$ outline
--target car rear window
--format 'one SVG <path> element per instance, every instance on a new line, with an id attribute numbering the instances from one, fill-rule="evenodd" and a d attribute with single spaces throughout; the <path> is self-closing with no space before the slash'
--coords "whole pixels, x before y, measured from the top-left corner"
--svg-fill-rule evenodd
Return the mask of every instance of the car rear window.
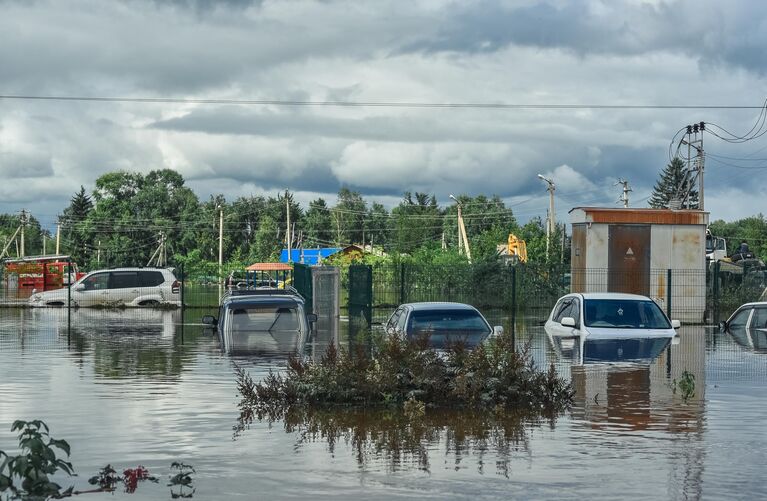
<path id="1" fill-rule="evenodd" d="M 433 310 L 413 311 L 409 317 L 407 332 L 408 337 L 428 336 L 430 345 L 437 348 L 444 348 L 453 343 L 463 343 L 470 347 L 476 346 L 490 334 L 490 328 L 478 311 L 467 310 L 441 309 L 443 310 Z"/>
<path id="2" fill-rule="evenodd" d="M 650 300 L 635 300 L 629 299 L 625 300 L 613 299 L 586 299 L 584 303 L 585 325 L 591 327 L 630 329 L 668 329 L 672 327 L 656 303 Z"/>
<path id="3" fill-rule="evenodd" d="M 141 286 L 144 287 L 149 287 L 158 286 L 164 283 L 165 279 L 162 272 L 156 271 L 139 271 Z"/>
<path id="4" fill-rule="evenodd" d="M 230 324 L 232 332 L 245 332 L 264 331 L 268 332 L 283 331 L 296 331 L 300 328 L 298 308 L 279 306 L 236 306 L 231 311 L 231 322 Z"/>
<path id="5" fill-rule="evenodd" d="M 409 327 L 408 331 L 439 330 L 453 330 L 480 331 L 489 332 L 489 327 L 478 312 L 471 310 L 435 310 L 413 311 L 410 317 Z"/>
<path id="6" fill-rule="evenodd" d="M 138 273 L 135 271 L 115 271 L 110 273 L 110 283 L 109 287 L 113 289 L 134 288 L 139 287 Z"/>

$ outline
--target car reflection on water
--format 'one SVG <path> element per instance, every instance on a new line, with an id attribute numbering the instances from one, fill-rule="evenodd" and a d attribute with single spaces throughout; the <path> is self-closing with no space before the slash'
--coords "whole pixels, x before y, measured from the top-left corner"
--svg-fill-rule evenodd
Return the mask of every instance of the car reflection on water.
<path id="1" fill-rule="evenodd" d="M 561 358 L 570 360 L 572 364 L 577 365 L 600 363 L 633 363 L 650 364 L 674 342 L 678 342 L 678 338 L 673 339 L 665 338 L 644 338 L 640 337 L 615 339 L 590 339 L 586 337 L 573 337 L 569 338 L 550 335 L 548 337 L 550 345 Z"/>

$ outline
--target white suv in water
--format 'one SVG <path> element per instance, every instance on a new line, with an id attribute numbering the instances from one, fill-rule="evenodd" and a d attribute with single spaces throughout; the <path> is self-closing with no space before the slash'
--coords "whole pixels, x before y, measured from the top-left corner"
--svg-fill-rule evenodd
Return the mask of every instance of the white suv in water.
<path id="1" fill-rule="evenodd" d="M 86 307 L 99 305 L 116 306 L 155 306 L 161 304 L 172 304 L 180 307 L 180 283 L 176 278 L 172 270 L 164 268 L 116 268 L 107 270 L 99 270 L 89 273 L 73 284 L 70 292 L 72 306 Z M 57 306 L 67 306 L 68 290 L 64 288 L 55 290 L 33 293 L 29 300 L 29 304 L 34 307 Z"/>

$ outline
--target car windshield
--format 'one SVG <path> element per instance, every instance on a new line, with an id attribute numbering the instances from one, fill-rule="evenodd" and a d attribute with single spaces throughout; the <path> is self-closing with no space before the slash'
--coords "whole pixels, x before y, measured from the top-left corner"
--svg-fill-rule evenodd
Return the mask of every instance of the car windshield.
<path id="1" fill-rule="evenodd" d="M 652 300 L 586 299 L 584 303 L 585 325 L 591 327 L 600 327 L 630 329 L 667 329 L 671 327 L 666 317 L 657 305 Z"/>
<path id="2" fill-rule="evenodd" d="M 298 309 L 289 307 L 268 305 L 270 306 L 237 306 L 231 309 L 231 316 L 229 324 L 232 332 L 245 332 L 264 331 L 268 332 L 283 331 L 296 331 L 300 328 L 299 321 Z"/>
<path id="3" fill-rule="evenodd" d="M 437 309 L 433 310 L 413 311 L 408 321 L 407 332 L 408 337 L 428 336 L 430 346 L 440 348 L 446 347 L 452 343 L 465 343 L 468 347 L 472 347 L 483 341 L 490 333 L 490 328 L 479 313 L 474 310 Z"/>

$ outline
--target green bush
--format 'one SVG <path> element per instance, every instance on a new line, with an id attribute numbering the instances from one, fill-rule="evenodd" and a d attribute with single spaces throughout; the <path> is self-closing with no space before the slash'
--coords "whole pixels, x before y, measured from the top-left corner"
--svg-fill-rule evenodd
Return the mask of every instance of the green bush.
<path id="1" fill-rule="evenodd" d="M 527 347 L 520 352 L 515 351 L 509 335 L 494 337 L 471 352 L 456 343 L 444 355 L 429 348 L 427 339 L 403 340 L 393 336 L 377 341 L 373 356 L 361 345 L 350 351 L 337 351 L 332 345 L 318 363 L 291 358 L 284 374 L 269 373 L 263 381 L 255 383 L 244 370 L 237 368 L 238 387 L 242 396 L 241 410 L 259 415 L 278 415 L 294 407 L 308 406 L 313 407 L 346 406 L 372 407 L 392 405 L 401 406 L 410 401 L 409 408 L 417 408 L 412 401 L 423 402 L 427 407 L 494 408 L 558 411 L 568 408 L 572 401 L 573 392 L 568 382 L 558 376 L 552 365 L 547 372 L 537 368 Z"/>

